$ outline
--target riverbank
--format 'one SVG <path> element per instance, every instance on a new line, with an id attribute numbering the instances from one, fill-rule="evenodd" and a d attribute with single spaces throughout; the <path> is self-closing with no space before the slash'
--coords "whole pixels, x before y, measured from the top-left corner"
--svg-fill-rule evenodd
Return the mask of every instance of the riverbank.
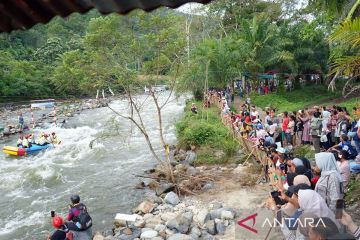
<path id="1" fill-rule="evenodd" d="M 195 168 L 196 174 L 204 174 L 217 177 L 205 187 L 201 193 L 191 196 L 184 196 L 180 197 L 172 191 L 156 195 L 155 193 L 149 196 L 133 210 L 136 220 L 130 224 L 131 233 L 127 228 L 125 222 L 120 220 L 115 220 L 114 235 L 105 237 L 98 232 L 93 239 L 100 240 L 146 239 L 161 240 L 165 239 L 176 240 L 195 240 L 200 239 L 213 240 L 217 239 L 230 240 L 235 240 L 237 224 L 237 219 L 243 215 L 250 214 L 257 209 L 264 207 L 266 199 L 268 195 L 269 187 L 267 184 L 261 184 L 255 185 L 258 175 L 250 163 L 246 166 L 240 164 L 225 164 L 220 166 L 216 165 L 200 166 Z M 278 234 L 275 230 L 271 236 Z"/>
<path id="2" fill-rule="evenodd" d="M 197 158 L 195 165 L 208 164 L 217 164 L 236 163 L 240 163 L 243 157 L 243 153 L 240 151 L 240 146 L 238 141 L 231 137 L 232 133 L 222 122 L 219 108 L 215 105 L 211 105 L 210 108 L 203 108 L 201 100 L 192 102 L 188 101 L 185 108 L 183 118 L 176 124 L 176 128 L 178 139 L 178 146 L 185 149 L 192 145 L 196 146 Z M 197 112 L 196 114 L 190 111 L 193 102 L 197 108 Z"/>

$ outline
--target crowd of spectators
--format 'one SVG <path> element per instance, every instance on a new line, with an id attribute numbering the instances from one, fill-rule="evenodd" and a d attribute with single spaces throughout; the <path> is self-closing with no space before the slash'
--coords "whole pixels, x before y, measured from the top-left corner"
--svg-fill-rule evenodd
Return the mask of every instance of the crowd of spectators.
<path id="1" fill-rule="evenodd" d="M 360 239 L 360 230 L 354 223 L 349 215 L 344 211 L 345 197 L 351 176 L 360 173 L 360 108 L 354 107 L 351 115 L 346 108 L 337 106 L 315 106 L 310 109 L 305 108 L 294 112 L 284 112 L 280 114 L 274 109 L 267 109 L 263 117 L 260 112 L 251 102 L 249 98 L 239 107 L 240 111 L 236 113 L 231 111 L 224 92 L 209 91 L 207 98 L 220 106 L 223 123 L 232 128 L 235 137 L 242 138 L 252 142 L 259 151 L 266 151 L 270 164 L 266 167 L 274 188 L 270 197 L 274 208 L 281 212 L 284 218 L 295 220 L 281 228 L 286 239 Z M 295 157 L 291 155 L 292 150 L 301 145 L 312 145 L 315 151 L 314 162 L 302 156 Z M 325 225 L 305 228 L 297 225 L 290 225 L 297 219 L 301 219 L 309 215 L 322 219 Z M 348 228 L 344 232 L 344 226 Z"/>

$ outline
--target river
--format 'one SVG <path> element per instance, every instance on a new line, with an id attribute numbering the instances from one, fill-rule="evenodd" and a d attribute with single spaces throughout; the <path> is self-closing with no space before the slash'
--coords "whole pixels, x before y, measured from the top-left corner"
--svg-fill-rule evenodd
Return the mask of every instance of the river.
<path id="1" fill-rule="evenodd" d="M 7 156 L 0 152 L 0 240 L 14 239 L 45 239 L 52 229 L 50 211 L 54 210 L 64 217 L 67 211 L 66 207 L 70 202 L 69 197 L 73 194 L 79 194 L 82 200 L 88 207 L 94 222 L 93 231 L 111 230 L 115 213 L 129 213 L 143 198 L 147 191 L 134 189 L 134 185 L 139 181 L 133 174 L 142 174 L 144 170 L 153 167 L 156 163 L 149 151 L 142 135 L 137 129 L 133 129 L 128 121 L 118 117 L 107 107 L 84 111 L 69 120 L 64 128 L 52 127 L 48 129 L 36 129 L 35 133 L 42 131 L 50 132 L 55 131 L 62 140 L 62 144 L 33 156 L 19 157 Z M 163 110 L 163 117 L 166 140 L 170 143 L 176 143 L 174 123 L 182 116 L 186 98 L 182 97 L 177 100 L 172 100 Z M 161 151 L 158 135 L 158 128 L 156 110 L 149 97 L 142 111 L 143 119 L 153 140 L 157 151 Z M 125 114 L 128 105 L 126 100 L 115 100 L 109 105 Z M 15 145 L 18 136 L 13 136 L 5 141 L 1 145 Z M 109 135 L 103 139 L 94 142 L 92 150 L 89 146 L 90 140 L 102 135 Z M 141 95 L 137 99 L 144 100 L 147 96 Z M 159 99 L 164 100 L 165 96 Z"/>

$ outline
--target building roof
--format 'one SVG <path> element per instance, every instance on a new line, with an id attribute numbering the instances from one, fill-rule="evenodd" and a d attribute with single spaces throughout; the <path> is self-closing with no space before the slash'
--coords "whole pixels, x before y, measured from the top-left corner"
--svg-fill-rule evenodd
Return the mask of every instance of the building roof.
<path id="1" fill-rule="evenodd" d="M 58 16 L 65 17 L 74 12 L 85 13 L 91 9 L 96 8 L 100 12 L 104 14 L 115 12 L 122 14 L 126 14 L 134 9 L 142 9 L 146 11 L 150 11 L 163 6 L 171 8 L 176 8 L 187 2 L 196 2 L 205 4 L 212 0 L 0 0 L 0 32 L 10 32 L 17 29 L 28 29 L 38 23 L 48 23 L 53 17 Z"/>

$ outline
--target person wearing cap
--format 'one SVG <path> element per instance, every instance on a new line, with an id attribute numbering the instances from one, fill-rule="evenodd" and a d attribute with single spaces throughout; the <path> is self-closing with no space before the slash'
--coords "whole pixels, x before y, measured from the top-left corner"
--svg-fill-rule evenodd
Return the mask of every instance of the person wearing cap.
<path id="1" fill-rule="evenodd" d="M 56 229 L 50 236 L 49 234 L 48 240 L 73 240 L 73 236 L 71 232 L 69 230 L 66 224 L 60 216 L 55 216 L 52 221 L 52 224 L 55 229 Z"/>
<path id="2" fill-rule="evenodd" d="M 92 220 L 88 212 L 86 205 L 80 202 L 80 196 L 75 194 L 70 197 L 71 203 L 69 206 L 69 210 L 66 220 L 67 218 L 67 225 L 69 229 L 73 232 L 74 238 L 75 239 L 87 240 L 91 240 L 92 232 Z"/>

